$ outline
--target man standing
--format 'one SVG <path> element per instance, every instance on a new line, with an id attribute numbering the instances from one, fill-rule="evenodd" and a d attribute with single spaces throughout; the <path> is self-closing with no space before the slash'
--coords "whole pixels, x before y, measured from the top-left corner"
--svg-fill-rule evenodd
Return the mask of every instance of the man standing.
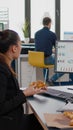
<path id="1" fill-rule="evenodd" d="M 45 64 L 48 64 L 46 65 L 50 64 L 54 64 L 55 62 L 55 53 L 54 55 L 55 51 L 54 53 L 55 50 L 53 50 L 53 47 L 55 47 L 55 45 L 57 38 L 55 33 L 51 31 L 50 30 L 51 26 L 51 22 L 52 22 L 50 18 L 49 17 L 45 17 L 43 20 L 43 25 L 44 27 L 35 33 L 35 50 L 38 51 L 44 52 L 45 59 L 44 60 Z M 50 80 L 48 80 L 48 75 L 49 77 L 48 73 L 49 75 L 49 71 L 48 69 L 47 80 L 48 82 L 52 84 L 53 84 L 53 82 L 57 80 L 57 79 L 63 75 L 63 73 L 58 73 L 57 75 L 57 73 L 52 76 Z M 45 77 L 45 70 L 47 69 L 43 69 L 44 75 Z"/>

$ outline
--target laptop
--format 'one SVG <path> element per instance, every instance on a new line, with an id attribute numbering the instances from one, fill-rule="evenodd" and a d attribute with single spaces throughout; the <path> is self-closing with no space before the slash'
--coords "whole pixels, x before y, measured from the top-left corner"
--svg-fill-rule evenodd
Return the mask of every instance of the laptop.
<path id="1" fill-rule="evenodd" d="M 65 91 L 61 90 L 63 91 L 56 89 L 53 88 L 55 87 L 50 88 L 52 87 L 48 87 L 47 91 L 45 93 L 46 95 L 58 98 L 65 99 L 71 99 L 72 102 L 73 98 L 73 93 L 72 93 L 68 91 Z M 62 88 L 66 86 L 62 86 L 61 88 Z M 59 86 L 58 88 L 60 88 Z M 57 87 L 56 86 L 56 88 L 57 88 Z"/>

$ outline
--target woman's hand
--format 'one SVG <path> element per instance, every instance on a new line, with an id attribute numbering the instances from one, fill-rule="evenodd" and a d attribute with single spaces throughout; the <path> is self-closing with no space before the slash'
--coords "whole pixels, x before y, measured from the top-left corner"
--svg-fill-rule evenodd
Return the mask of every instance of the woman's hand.
<path id="1" fill-rule="evenodd" d="M 34 86 L 33 87 L 29 87 L 24 90 L 23 92 L 27 98 L 27 96 L 33 96 L 31 95 L 42 93 L 46 91 L 47 89 L 46 85 L 44 88 L 38 88 Z"/>

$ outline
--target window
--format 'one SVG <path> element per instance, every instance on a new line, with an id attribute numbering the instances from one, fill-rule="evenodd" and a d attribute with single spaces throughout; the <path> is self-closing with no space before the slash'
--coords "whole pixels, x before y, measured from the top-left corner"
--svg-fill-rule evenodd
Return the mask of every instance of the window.
<path id="1" fill-rule="evenodd" d="M 31 38 L 35 38 L 34 37 L 35 32 L 41 28 L 42 28 L 42 21 L 43 17 L 48 16 L 50 16 L 52 20 L 52 25 L 51 30 L 54 31 L 55 31 L 55 0 L 31 0 Z"/>
<path id="2" fill-rule="evenodd" d="M 73 0 L 60 0 L 61 8 L 61 22 L 60 27 L 61 31 L 60 34 L 61 40 L 63 40 L 65 36 L 64 35 L 65 33 L 66 35 L 68 31 L 69 34 L 73 33 L 73 18 L 72 14 L 73 10 Z"/>
<path id="3" fill-rule="evenodd" d="M 12 0 L 8 0 L 4 1 L 6 0 L 1 0 L 0 3 L 0 7 L 4 8 L 4 7 L 8 8 L 9 12 L 9 16 L 8 23 L 9 21 L 8 25 L 9 23 L 8 27 L 9 25 L 9 29 L 12 29 L 18 32 L 20 36 L 21 40 L 25 38 L 23 36 L 22 27 L 24 22 L 25 14 L 24 16 L 25 12 L 25 7 L 24 9 L 25 5 L 23 4 L 25 4 L 24 0 L 14 0 L 10 1 Z"/>

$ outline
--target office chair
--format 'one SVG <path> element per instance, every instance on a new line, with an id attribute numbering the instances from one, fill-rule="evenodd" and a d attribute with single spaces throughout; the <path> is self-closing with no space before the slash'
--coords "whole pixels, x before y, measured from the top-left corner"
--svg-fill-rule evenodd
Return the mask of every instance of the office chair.
<path id="1" fill-rule="evenodd" d="M 32 51 L 28 51 L 28 60 L 29 64 L 35 67 L 44 68 L 46 68 L 45 81 L 46 82 L 47 81 L 47 77 L 48 69 L 53 68 L 54 68 L 54 65 L 45 65 L 44 62 L 44 52 Z"/>

